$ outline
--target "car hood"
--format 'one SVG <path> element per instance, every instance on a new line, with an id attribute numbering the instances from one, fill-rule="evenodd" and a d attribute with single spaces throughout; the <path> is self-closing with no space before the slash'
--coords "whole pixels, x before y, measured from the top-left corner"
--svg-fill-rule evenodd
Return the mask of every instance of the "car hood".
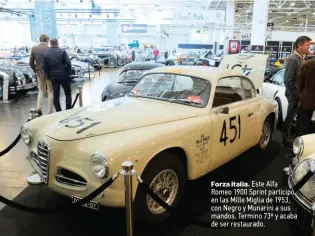
<path id="1" fill-rule="evenodd" d="M 46 133 L 47 136 L 56 140 L 63 141 L 68 141 L 82 139 L 90 137 L 133 129 L 143 127 L 190 118 L 197 116 L 196 108 L 184 105 L 171 103 L 164 101 L 159 101 L 151 99 L 146 99 L 130 97 L 123 97 L 104 102 L 97 105 L 82 108 L 76 113 L 66 117 L 62 117 L 62 113 L 61 111 L 59 121 L 47 128 Z"/>
<path id="2" fill-rule="evenodd" d="M 6 65 L 0 65 L 0 71 L 7 73 L 10 77 L 13 77 L 13 74 L 16 70 L 14 67 Z"/>
<path id="3" fill-rule="evenodd" d="M 23 73 L 25 73 L 32 72 L 33 74 L 33 72 L 30 66 L 26 65 L 12 65 L 12 67 L 19 70 Z"/>

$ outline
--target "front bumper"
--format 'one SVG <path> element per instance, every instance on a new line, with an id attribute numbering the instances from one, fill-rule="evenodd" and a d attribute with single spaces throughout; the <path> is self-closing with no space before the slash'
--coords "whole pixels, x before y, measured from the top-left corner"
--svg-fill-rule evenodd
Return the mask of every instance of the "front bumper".
<path id="1" fill-rule="evenodd" d="M 25 90 L 24 89 L 24 85 L 18 85 L 17 87 L 16 85 L 16 90 L 19 91 Z M 10 93 L 11 94 L 15 94 L 15 86 L 11 86 L 9 87 Z"/>
<path id="2" fill-rule="evenodd" d="M 311 236 L 315 236 L 315 220 L 314 222 L 315 216 L 315 212 L 313 206 L 313 204 L 307 199 L 298 191 L 293 195 L 292 194 L 291 203 L 291 211 L 293 214 L 297 214 L 297 218 L 296 221 L 302 230 L 305 235 Z M 289 189 L 292 189 L 294 185 L 291 174 L 288 179 L 288 183 Z"/>
<path id="3" fill-rule="evenodd" d="M 99 187 L 108 180 L 108 178 L 103 180 L 95 181 L 88 179 L 86 175 L 82 174 L 85 170 L 74 164 L 70 166 L 68 161 L 63 161 L 55 163 L 49 161 L 48 180 L 47 186 L 54 191 L 60 194 L 70 198 L 74 196 L 81 198 L 83 198 L 87 196 Z M 125 207 L 124 192 L 124 187 L 123 178 L 121 175 L 115 182 L 96 198 L 92 200 L 98 203 L 103 206 L 112 207 Z M 86 186 L 81 187 L 71 186 L 57 181 L 57 173 L 59 168 L 66 169 L 75 173 L 78 173 L 82 176 L 87 180 Z M 41 170 L 32 157 L 30 153 L 26 158 L 34 169 L 38 173 L 42 180 L 44 180 L 44 176 Z M 134 181 L 133 186 L 138 186 Z M 39 154 L 37 152 L 31 151 L 37 155 Z"/>

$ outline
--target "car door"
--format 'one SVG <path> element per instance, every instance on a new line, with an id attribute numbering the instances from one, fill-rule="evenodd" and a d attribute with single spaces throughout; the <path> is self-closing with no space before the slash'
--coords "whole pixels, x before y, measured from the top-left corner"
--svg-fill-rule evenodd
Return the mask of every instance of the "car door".
<path id="1" fill-rule="evenodd" d="M 263 84 L 262 95 L 263 96 L 270 99 L 273 99 L 275 95 L 280 88 L 283 87 L 284 87 L 284 73 L 285 69 L 281 70 L 274 75 L 269 82 L 266 82 Z"/>
<path id="2" fill-rule="evenodd" d="M 253 127 L 248 126 L 247 124 L 250 119 L 250 114 L 251 112 L 249 108 L 246 104 L 248 104 L 244 91 L 242 83 L 242 77 L 233 76 L 231 77 L 224 77 L 218 80 L 214 93 L 210 115 L 212 122 L 212 148 L 211 159 L 208 170 L 210 171 L 222 165 L 240 154 L 249 147 L 248 141 L 251 137 L 250 136 Z"/>

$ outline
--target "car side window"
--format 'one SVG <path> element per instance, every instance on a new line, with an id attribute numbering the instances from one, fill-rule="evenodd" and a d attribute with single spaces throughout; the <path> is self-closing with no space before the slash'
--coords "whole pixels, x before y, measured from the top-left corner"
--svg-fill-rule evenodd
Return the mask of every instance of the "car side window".
<path id="1" fill-rule="evenodd" d="M 255 89 L 251 82 L 247 79 L 246 78 L 242 78 L 242 82 L 244 91 L 245 98 L 248 99 L 255 97 L 256 94 Z"/>
<path id="2" fill-rule="evenodd" d="M 242 101 L 246 99 L 246 97 L 244 93 L 242 82 L 242 78 L 238 77 L 224 77 L 219 80 L 217 84 L 214 96 L 213 103 L 212 107 L 216 107 L 226 105 L 233 103 Z"/>
<path id="3" fill-rule="evenodd" d="M 284 86 L 284 72 L 286 71 L 282 70 L 280 71 L 273 77 L 271 81 L 272 83 L 277 85 Z"/>

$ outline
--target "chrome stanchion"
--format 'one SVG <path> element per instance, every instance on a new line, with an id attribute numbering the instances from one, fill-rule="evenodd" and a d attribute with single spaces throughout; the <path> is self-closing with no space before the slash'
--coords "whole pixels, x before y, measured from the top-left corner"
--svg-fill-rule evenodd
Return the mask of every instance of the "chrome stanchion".
<path id="1" fill-rule="evenodd" d="M 79 106 L 82 107 L 83 105 L 82 91 L 82 86 L 78 86 L 79 94 Z"/>
<path id="2" fill-rule="evenodd" d="M 9 96 L 9 90 L 10 92 L 9 83 L 10 78 L 8 74 L 5 73 L 0 71 L 0 79 L 2 79 L 3 85 L 2 83 L 2 88 L 1 87 L 0 89 L 2 89 L 2 100 L 1 103 L 6 104 L 11 102 L 8 100 Z"/>
<path id="3" fill-rule="evenodd" d="M 36 109 L 32 108 L 31 110 L 30 108 L 29 120 L 30 120 L 34 119 L 38 117 L 38 114 Z"/>
<path id="4" fill-rule="evenodd" d="M 124 161 L 126 162 L 122 163 L 123 170 L 121 172 L 122 175 L 124 175 L 125 195 L 126 215 L 126 220 L 127 236 L 132 236 L 133 234 L 133 230 L 132 211 L 133 198 L 132 187 L 132 177 L 135 173 L 134 169 L 133 168 L 133 163 L 130 161 Z"/>

